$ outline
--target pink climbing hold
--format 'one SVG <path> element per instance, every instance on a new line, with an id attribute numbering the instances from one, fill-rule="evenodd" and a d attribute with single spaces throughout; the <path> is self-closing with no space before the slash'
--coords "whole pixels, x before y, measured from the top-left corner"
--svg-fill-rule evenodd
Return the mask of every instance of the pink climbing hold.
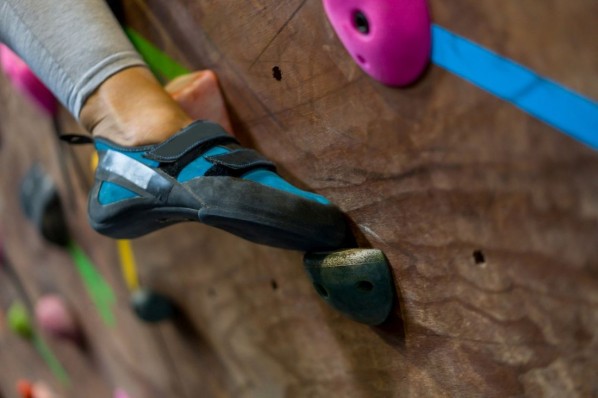
<path id="1" fill-rule="evenodd" d="M 58 396 L 51 388 L 46 382 L 40 380 L 40 381 L 35 382 L 32 389 L 33 394 L 33 398 L 58 398 Z"/>
<path id="2" fill-rule="evenodd" d="M 114 391 L 114 395 L 113 398 L 130 398 L 128 394 L 123 390 L 119 388 Z"/>
<path id="3" fill-rule="evenodd" d="M 404 86 L 414 82 L 424 71 L 429 61 L 431 46 L 431 24 L 426 0 L 323 0 L 325 10 L 334 29 L 347 50 L 361 68 L 375 79 L 387 85 L 396 86 Z"/>
<path id="4" fill-rule="evenodd" d="M 22 60 L 5 45 L 0 44 L 0 63 L 3 70 L 16 89 L 21 92 L 29 98 L 45 112 L 50 115 L 54 115 L 57 111 L 57 102 L 54 96 L 49 90 L 37 77 L 30 69 L 24 61 Z"/>
<path id="5" fill-rule="evenodd" d="M 73 340 L 78 340 L 80 333 L 79 326 L 72 313 L 62 298 L 56 295 L 45 295 L 38 300 L 35 307 L 35 313 L 37 322 L 42 329 L 49 334 L 57 338 Z"/>

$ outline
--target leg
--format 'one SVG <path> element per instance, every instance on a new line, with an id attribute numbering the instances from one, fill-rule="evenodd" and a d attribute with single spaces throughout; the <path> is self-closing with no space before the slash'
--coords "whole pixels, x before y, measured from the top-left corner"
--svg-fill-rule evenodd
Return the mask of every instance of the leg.
<path id="1" fill-rule="evenodd" d="M 22 56 L 37 74 L 69 109 L 92 132 L 99 159 L 95 181 L 89 199 L 89 220 L 97 231 L 115 238 L 130 238 L 140 236 L 179 221 L 200 221 L 258 243 L 304 251 L 332 249 L 346 245 L 347 229 L 343 214 L 324 197 L 300 190 L 283 180 L 275 171 L 275 166 L 257 152 L 243 148 L 218 124 L 201 121 L 193 122 L 162 88 L 140 60 L 102 0 L 0 0 L 0 38 Z"/>
<path id="2" fill-rule="evenodd" d="M 71 112 L 92 134 L 106 137 L 124 145 L 140 145 L 160 142 L 192 121 L 164 91 L 148 70 L 121 30 L 104 1 L 100 0 L 73 1 L 49 0 L 41 2 L 34 0 L 0 0 L 0 39 L 13 48 Z"/>

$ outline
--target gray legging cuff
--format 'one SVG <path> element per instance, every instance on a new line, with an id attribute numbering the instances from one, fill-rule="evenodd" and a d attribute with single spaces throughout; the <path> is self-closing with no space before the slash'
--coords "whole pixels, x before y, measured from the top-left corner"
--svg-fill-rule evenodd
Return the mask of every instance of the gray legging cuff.
<path id="1" fill-rule="evenodd" d="M 23 58 L 33 71 L 77 119 L 86 99 L 110 76 L 128 67 L 146 65 L 135 50 L 122 30 L 104 0 L 0 0 L 0 41 L 4 42 Z"/>
<path id="2" fill-rule="evenodd" d="M 99 86 L 103 82 L 108 78 L 121 70 L 134 66 L 145 66 L 145 64 L 136 52 L 130 51 L 126 51 L 113 54 L 105 58 L 84 73 L 75 81 L 66 99 L 65 104 L 74 116 L 78 117 L 81 109 L 85 101 Z"/>

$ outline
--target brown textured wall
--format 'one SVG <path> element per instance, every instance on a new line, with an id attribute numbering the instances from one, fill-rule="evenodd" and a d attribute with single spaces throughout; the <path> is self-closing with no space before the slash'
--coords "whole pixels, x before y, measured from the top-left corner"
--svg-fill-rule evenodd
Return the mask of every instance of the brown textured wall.
<path id="1" fill-rule="evenodd" d="M 591 396 L 597 394 L 598 346 L 598 154 L 507 104 L 433 65 L 415 86 L 405 89 L 385 88 L 363 74 L 345 52 L 325 19 L 320 2 L 303 0 L 223 2 L 204 0 L 126 1 L 127 22 L 190 69 L 211 68 L 217 71 L 240 139 L 276 161 L 283 174 L 296 183 L 328 196 L 351 216 L 366 243 L 383 250 L 391 262 L 401 302 L 388 325 L 372 328 L 351 322 L 322 303 L 302 270 L 301 254 L 257 246 L 200 225 L 177 226 L 134 242 L 144 283 L 172 296 L 188 318 L 185 322 L 148 327 L 135 320 L 126 307 L 127 297 L 117 266 L 113 243 L 90 232 L 85 221 L 83 187 L 76 183 L 77 207 L 69 216 L 81 242 L 119 292 L 118 328 L 106 331 L 92 315 L 84 319 L 93 356 L 57 344 L 55 349 L 77 378 L 77 388 L 96 392 L 115 384 L 127 388 L 134 397 L 265 396 L 340 396 L 351 397 L 422 396 Z M 430 1 L 434 21 L 593 98 L 598 98 L 598 3 L 591 0 L 495 1 L 463 0 L 448 2 Z M 33 297 L 50 288 L 65 292 L 82 315 L 90 309 L 65 255 L 44 245 L 18 213 L 12 192 L 30 161 L 40 158 L 61 181 L 48 123 L 13 94 L 1 80 L 0 126 L 3 139 L 0 161 L 3 229 L 8 229 L 7 249 Z M 0 384 L 9 397 L 14 379 L 29 372 L 51 379 L 30 349 L 0 326 Z M 7 279 L 0 277 L 3 310 L 12 294 Z M 280 82 L 271 75 L 274 65 L 283 72 Z M 484 260 L 475 262 L 474 251 L 482 253 Z M 94 382 L 94 369 L 102 369 Z"/>

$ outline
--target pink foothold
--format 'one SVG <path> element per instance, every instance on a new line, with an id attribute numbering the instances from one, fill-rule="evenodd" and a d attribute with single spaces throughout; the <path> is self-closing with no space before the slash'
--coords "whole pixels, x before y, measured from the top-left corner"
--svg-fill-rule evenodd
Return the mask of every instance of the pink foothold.
<path id="1" fill-rule="evenodd" d="M 428 63 L 431 49 L 431 26 L 426 0 L 323 0 L 325 10 L 334 29 L 347 50 L 359 66 L 368 74 L 386 85 L 403 86 L 414 82 L 423 72 Z"/>
<path id="2" fill-rule="evenodd" d="M 35 311 L 37 322 L 43 330 L 53 336 L 58 338 L 76 340 L 79 335 L 79 327 L 72 313 L 65 303 L 62 298 L 56 295 L 46 295 L 39 299 L 36 304 Z"/>
<path id="3" fill-rule="evenodd" d="M 168 83 L 165 88 L 176 102 L 194 119 L 207 119 L 218 123 L 228 132 L 234 135 L 222 94 L 219 87 L 218 80 L 215 74 L 212 70 L 203 70 L 180 76 Z"/>
<path id="4" fill-rule="evenodd" d="M 57 103 L 55 97 L 22 60 L 5 45 L 0 44 L 0 63 L 4 71 L 16 89 L 20 91 L 28 97 L 44 111 L 50 115 L 54 115 L 57 111 Z"/>
<path id="5" fill-rule="evenodd" d="M 56 398 L 57 396 L 47 383 L 43 381 L 39 381 L 33 384 L 33 398 Z"/>
<path id="6" fill-rule="evenodd" d="M 129 398 L 129 396 L 124 390 L 120 389 L 116 389 L 114 392 L 114 394 L 113 398 Z"/>

